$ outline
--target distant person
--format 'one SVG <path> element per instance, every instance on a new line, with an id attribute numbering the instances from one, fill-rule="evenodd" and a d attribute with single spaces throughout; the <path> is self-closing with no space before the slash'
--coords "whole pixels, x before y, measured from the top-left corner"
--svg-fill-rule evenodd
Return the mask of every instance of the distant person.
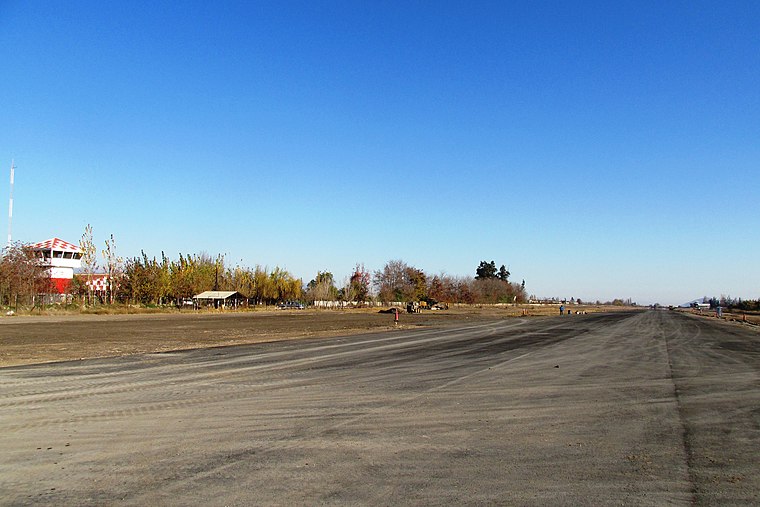
<path id="1" fill-rule="evenodd" d="M 560 315 L 564 315 L 564 305 L 561 305 L 559 309 L 560 311 Z"/>

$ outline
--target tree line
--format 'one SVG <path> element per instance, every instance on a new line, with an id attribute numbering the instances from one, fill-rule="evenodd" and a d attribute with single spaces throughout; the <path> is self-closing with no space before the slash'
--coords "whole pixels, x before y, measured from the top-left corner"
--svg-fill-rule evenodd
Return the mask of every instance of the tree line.
<path id="1" fill-rule="evenodd" d="M 495 261 L 482 261 L 477 268 L 475 277 L 453 276 L 442 274 L 429 276 L 421 269 L 409 265 L 401 260 L 391 260 L 380 270 L 374 272 L 373 281 L 379 300 L 399 302 L 408 301 L 425 301 L 431 303 L 442 302 L 476 304 L 519 303 L 527 301 L 524 280 L 520 285 L 509 281 L 509 273 L 503 265 L 501 270 L 495 270 Z"/>
<path id="2" fill-rule="evenodd" d="M 719 298 L 714 296 L 709 298 L 707 296 L 703 297 L 702 302 L 709 304 L 711 309 L 715 309 L 720 307 L 729 311 L 733 310 L 744 311 L 760 311 L 760 299 L 756 300 L 744 300 L 741 298 L 734 298 L 730 296 L 723 295 Z"/>
<path id="3" fill-rule="evenodd" d="M 362 264 L 357 264 L 343 283 L 338 283 L 331 271 L 320 271 L 307 283 L 281 268 L 268 269 L 257 265 L 253 268 L 228 264 L 224 256 L 204 253 L 180 255 L 177 259 L 170 259 L 162 252 L 161 257 L 150 257 L 144 252 L 134 258 L 122 259 L 116 255 L 116 243 L 112 235 L 105 243 L 100 267 L 92 239 L 92 229 L 88 226 L 79 245 L 83 253 L 81 272 L 76 274 L 68 288 L 68 299 L 80 303 L 163 305 L 179 304 L 206 290 L 237 291 L 252 305 L 269 305 L 288 300 L 310 303 L 317 301 L 341 301 L 362 304 L 370 301 L 389 302 L 425 301 L 432 304 L 437 302 L 478 304 L 497 303 L 517 303 L 526 301 L 525 282 L 518 284 L 509 281 L 509 272 L 504 266 L 496 270 L 494 261 L 484 261 L 477 267 L 475 276 L 428 275 L 423 270 L 400 260 L 390 260 L 379 270 L 370 273 Z M 49 273 L 41 264 L 29 244 L 15 243 L 4 249 L 0 265 L 0 302 L 5 306 L 34 305 L 40 295 L 52 292 Z M 106 274 L 105 290 L 95 291 L 92 281 L 95 272 Z"/>
<path id="4" fill-rule="evenodd" d="M 142 251 L 141 256 L 126 260 L 113 285 L 115 300 L 121 302 L 147 304 L 178 304 L 202 292 L 210 290 L 225 291 L 237 291 L 248 299 L 251 304 L 273 304 L 279 301 L 300 299 L 302 295 L 302 282 L 286 271 L 277 267 L 271 271 L 260 266 L 253 268 L 227 265 L 223 256 L 219 255 L 213 257 L 205 253 L 193 255 L 179 255 L 178 260 L 170 260 L 162 253 L 161 258 L 150 258 Z"/>

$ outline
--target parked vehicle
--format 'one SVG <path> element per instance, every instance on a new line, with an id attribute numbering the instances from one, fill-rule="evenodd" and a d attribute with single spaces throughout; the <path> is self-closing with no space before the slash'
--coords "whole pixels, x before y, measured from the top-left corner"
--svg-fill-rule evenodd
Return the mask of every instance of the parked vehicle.
<path id="1" fill-rule="evenodd" d="M 284 302 L 281 302 L 276 305 L 278 309 L 296 309 L 301 310 L 305 309 L 305 307 L 302 303 L 294 301 L 288 301 Z"/>

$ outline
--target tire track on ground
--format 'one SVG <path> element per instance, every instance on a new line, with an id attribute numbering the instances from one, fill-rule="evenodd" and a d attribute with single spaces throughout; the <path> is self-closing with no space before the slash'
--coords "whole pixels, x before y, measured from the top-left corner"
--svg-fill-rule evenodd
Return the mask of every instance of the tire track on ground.
<path id="1" fill-rule="evenodd" d="M 36 395 L 28 399 L 0 402 L 1 408 L 26 408 L 56 402 L 64 402 L 108 396 L 140 393 L 150 390 L 165 390 L 167 385 L 183 384 L 185 390 L 171 394 L 175 396 L 182 394 L 186 399 L 180 402 L 152 404 L 150 411 L 177 407 L 176 403 L 188 406 L 218 401 L 239 399 L 250 394 L 222 393 L 231 387 L 224 384 L 214 385 L 230 377 L 238 377 L 244 374 L 287 371 L 358 354 L 422 346 L 442 340 L 440 335 L 428 336 L 441 331 L 425 331 L 416 334 L 410 333 L 400 337 L 395 336 L 379 340 L 365 340 L 317 347 L 317 351 L 332 351 L 328 354 L 263 364 L 256 363 L 240 366 L 242 363 L 251 362 L 251 357 L 236 358 L 232 361 L 204 365 L 214 369 L 200 374 L 196 371 L 191 373 L 187 369 L 180 367 L 178 372 L 161 372 L 164 378 L 154 380 L 136 381 L 128 384 L 118 383 L 119 388 L 113 388 L 114 382 L 108 382 L 107 386 L 87 387 L 89 378 L 85 377 L 69 385 L 69 390 L 77 389 L 73 392 L 49 395 Z M 60 424 L 64 422 L 80 422 L 129 416 L 132 412 L 118 411 L 105 411 L 95 414 L 12 425 L 0 425 L 0 429 L 7 431 L 17 431 L 21 429 Z M 506 323 L 493 323 L 457 329 L 445 335 L 445 341 L 455 341 L 465 334 L 474 332 L 480 336 L 485 336 L 524 324 L 524 321 Z M 157 373 L 141 369 L 126 375 Z M 278 356 L 292 356 L 292 351 L 274 353 Z M 201 386 L 196 389 L 187 390 L 187 384 Z M 212 390 L 219 391 L 211 397 L 204 394 Z M 420 335 L 424 337 L 412 340 L 408 339 Z M 223 368 L 235 363 L 235 368 Z M 165 367 L 177 369 L 176 364 Z M 198 365 L 193 365 L 191 371 L 196 370 Z M 362 349 L 361 345 L 374 345 Z"/>

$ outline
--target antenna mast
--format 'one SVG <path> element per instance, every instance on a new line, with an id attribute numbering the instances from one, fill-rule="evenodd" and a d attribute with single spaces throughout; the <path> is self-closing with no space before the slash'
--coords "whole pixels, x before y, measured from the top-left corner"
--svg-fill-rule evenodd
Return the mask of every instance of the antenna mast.
<path id="1" fill-rule="evenodd" d="M 12 222 L 13 200 L 14 176 L 15 166 L 12 158 L 12 162 L 10 172 L 10 192 L 9 205 L 8 228 L 8 247 L 10 247 L 12 242 Z"/>

